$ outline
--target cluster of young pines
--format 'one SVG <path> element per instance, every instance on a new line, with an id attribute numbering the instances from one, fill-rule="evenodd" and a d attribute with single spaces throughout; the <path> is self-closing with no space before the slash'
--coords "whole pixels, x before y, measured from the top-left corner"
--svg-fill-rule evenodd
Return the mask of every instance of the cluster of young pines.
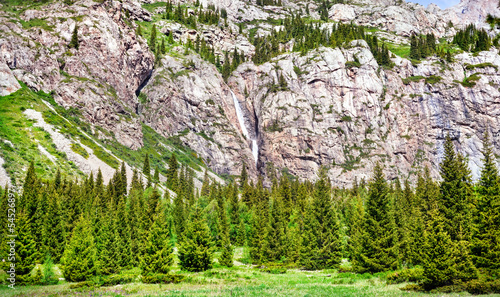
<path id="1" fill-rule="evenodd" d="M 38 179 L 34 163 L 28 169 L 22 193 L 17 197 L 16 240 L 16 270 L 18 283 L 36 283 L 41 273 L 33 270 L 36 264 L 49 260 L 59 264 L 67 281 L 76 282 L 91 280 L 94 276 L 116 274 L 125 269 L 140 267 L 143 281 L 163 279 L 171 272 L 176 247 L 181 271 L 200 271 L 211 269 L 214 264 L 214 252 L 219 251 L 218 265 L 232 267 L 234 247 L 247 246 L 250 261 L 255 264 L 273 263 L 310 270 L 338 268 L 346 258 L 352 265 L 352 272 L 374 273 L 421 265 L 424 271 L 421 286 L 427 289 L 473 280 L 481 276 L 498 275 L 500 268 L 500 181 L 491 146 L 485 133 L 481 176 L 476 184 L 472 181 L 466 158 L 455 150 L 450 136 L 444 142 L 444 155 L 440 167 L 441 181 L 432 180 L 428 169 L 419 175 L 414 189 L 406 179 L 402 187 L 399 181 L 389 182 L 385 179 L 382 166 L 378 163 L 369 182 L 353 183 L 352 189 L 339 189 L 332 186 L 323 167 L 316 181 L 303 181 L 284 175 L 280 179 L 274 178 L 271 188 L 265 188 L 261 178 L 254 184 L 244 167 L 238 181 L 222 185 L 211 180 L 206 173 L 200 192 L 195 189 L 192 170 L 179 166 L 174 154 L 170 157 L 167 181 L 160 184 L 158 170 L 152 177 L 148 157 L 144 160 L 143 174 L 134 171 L 128 190 L 126 171 L 123 165 L 106 186 L 100 171 L 95 179 L 92 174 L 82 181 L 66 179 L 59 174 L 52 180 Z M 7 226 L 7 189 L 3 189 L 0 197 L 2 226 Z M 3 258 L 7 252 L 7 234 L 1 233 Z"/>

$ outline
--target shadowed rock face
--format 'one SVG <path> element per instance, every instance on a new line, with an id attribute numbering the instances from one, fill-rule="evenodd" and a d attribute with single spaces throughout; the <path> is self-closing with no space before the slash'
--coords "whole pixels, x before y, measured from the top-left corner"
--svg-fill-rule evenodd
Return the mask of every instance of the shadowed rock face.
<path id="1" fill-rule="evenodd" d="M 24 28 L 20 22 L 12 22 L 6 13 L 0 11 L 0 90 L 2 94 L 14 91 L 20 87 L 14 77 L 36 90 L 54 91 L 56 101 L 61 105 L 80 109 L 88 122 L 113 132 L 119 142 L 133 149 L 143 146 L 141 124 L 145 123 L 166 137 L 172 137 L 193 149 L 216 173 L 235 175 L 240 173 L 242 165 L 246 164 L 252 177 L 268 173 L 269 168 L 284 169 L 303 178 L 315 178 L 319 166 L 328 166 L 331 180 L 338 186 L 349 186 L 354 178 L 368 177 L 376 161 L 384 162 L 389 177 L 414 176 L 424 165 L 429 165 L 434 176 L 438 175 L 437 166 L 441 157 L 444 137 L 450 133 L 461 152 L 468 155 L 473 175 L 477 177 L 480 166 L 481 134 L 488 128 L 496 148 L 500 146 L 500 125 L 497 121 L 500 101 L 498 68 L 500 64 L 498 51 L 483 52 L 476 56 L 461 54 L 455 57 L 455 62 L 444 64 L 433 57 L 414 66 L 409 60 L 393 57 L 395 67 L 389 70 L 379 67 L 364 41 L 354 41 L 348 49 L 321 48 L 303 55 L 296 53 L 284 54 L 261 66 L 248 62 L 239 66 L 226 83 L 215 67 L 192 52 L 186 55 L 183 47 L 174 48 L 154 67 L 154 57 L 143 37 L 136 37 L 134 20 L 152 20 L 152 14 L 141 7 L 141 3 L 152 3 L 157 1 L 105 1 L 103 5 L 90 0 L 83 0 L 70 7 L 59 3 L 20 13 L 24 21 L 46 18 L 47 27 Z M 374 33 L 398 43 L 407 43 L 409 34 L 434 32 L 437 36 L 451 36 L 457 31 L 447 26 L 450 20 L 458 28 L 468 23 L 482 22 L 485 11 L 497 11 L 493 1 L 465 1 L 453 8 L 442 10 L 432 5 L 426 8 L 417 4 L 394 1 L 376 1 L 362 0 L 353 5 L 335 4 L 329 11 L 330 19 L 348 21 L 389 31 Z M 235 22 L 257 20 L 246 29 L 268 18 L 283 18 L 288 9 L 305 9 L 307 1 L 293 2 L 283 1 L 286 7 L 257 7 L 244 1 L 202 0 L 202 5 L 214 4 L 228 11 L 228 27 L 200 26 L 199 32 L 218 54 L 237 48 L 249 59 L 255 49 L 244 35 L 239 34 Z M 161 33 L 174 32 L 175 40 L 195 39 L 197 33 L 178 24 L 161 21 L 156 25 Z M 241 104 L 250 140 L 244 137 L 237 116 L 231 89 Z M 67 48 L 76 23 L 79 31 L 79 50 Z M 477 72 L 480 78 L 474 87 L 464 87 L 460 82 Z M 256 138 L 259 146 L 258 161 L 254 161 L 251 138 Z M 255 34 L 266 35 L 273 26 L 264 23 Z M 309 2 L 312 17 L 319 18 L 314 2 Z M 284 77 L 287 86 L 276 86 L 280 76 Z M 466 70 L 467 64 L 484 66 Z M 137 96 L 139 90 L 143 94 L 140 104 Z M 423 79 L 407 79 L 418 76 Z"/>

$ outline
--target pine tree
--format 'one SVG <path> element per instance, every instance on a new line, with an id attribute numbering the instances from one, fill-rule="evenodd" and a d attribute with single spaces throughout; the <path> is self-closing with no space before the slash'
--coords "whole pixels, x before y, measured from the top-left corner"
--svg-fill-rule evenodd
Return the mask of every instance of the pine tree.
<path id="1" fill-rule="evenodd" d="M 172 153 L 172 154 L 168 161 L 167 178 L 167 187 L 173 191 L 177 191 L 178 183 L 178 171 L 179 167 L 175 153 Z"/>
<path id="2" fill-rule="evenodd" d="M 270 261 L 280 261 L 286 254 L 286 236 L 285 225 L 286 223 L 283 212 L 283 204 L 280 197 L 275 197 L 272 202 L 271 206 L 269 223 L 267 232 L 268 234 L 267 255 L 267 259 Z"/>
<path id="3" fill-rule="evenodd" d="M 77 51 L 79 48 L 78 31 L 78 25 L 77 27 L 76 23 L 73 31 L 71 40 L 69 44 L 68 45 L 69 48 L 75 48 Z"/>
<path id="4" fill-rule="evenodd" d="M 434 288 L 451 284 L 455 274 L 453 269 L 454 265 L 453 256 L 453 244 L 449 235 L 445 230 L 443 219 L 437 209 L 432 209 L 429 214 L 431 219 L 428 222 L 427 230 L 425 238 L 423 265 L 424 271 L 422 284 L 427 291 Z"/>
<path id="5" fill-rule="evenodd" d="M 17 284 L 28 284 L 31 280 L 30 273 L 35 266 L 35 262 L 39 257 L 36 241 L 32 233 L 31 225 L 31 221 L 26 212 L 22 212 L 17 216 L 16 221 L 17 236 L 14 241 L 13 239 L 7 240 L 7 245 L 9 241 L 15 242 L 15 262 L 16 280 Z"/>
<path id="6" fill-rule="evenodd" d="M 97 265 L 96 272 L 103 275 L 107 275 L 114 274 L 119 272 L 122 260 L 120 249 L 120 244 L 122 244 L 120 240 L 118 231 L 116 229 L 116 225 L 113 219 L 115 211 L 111 208 L 101 219 L 99 229 L 95 237 Z"/>
<path id="7" fill-rule="evenodd" d="M 155 219 L 148 236 L 143 257 L 141 263 L 142 275 L 149 275 L 157 273 L 164 274 L 168 273 L 173 263 L 173 248 L 170 243 L 170 235 L 166 225 L 166 221 L 162 207 L 159 205 Z"/>
<path id="8" fill-rule="evenodd" d="M 196 205 L 192 214 L 189 220 L 189 222 L 184 239 L 180 244 L 178 251 L 179 263 L 182 269 L 189 271 L 204 271 L 212 268 L 212 261 L 213 253 L 209 229 L 206 222 L 202 216 L 202 211 L 198 204 Z"/>
<path id="9" fill-rule="evenodd" d="M 136 35 L 138 36 L 142 36 L 142 28 L 140 24 L 139 24 L 136 30 Z"/>
<path id="10" fill-rule="evenodd" d="M 333 207 L 331 200 L 330 184 L 327 179 L 326 168 L 321 168 L 319 179 L 315 186 L 314 197 L 313 201 L 306 216 L 302 244 L 300 259 L 301 264 L 307 269 L 319 269 L 332 268 L 336 267 L 340 264 L 342 256 L 342 249 L 340 237 L 340 226 L 337 215 Z"/>
<path id="11" fill-rule="evenodd" d="M 223 232 L 222 235 L 221 242 L 222 252 L 221 250 L 221 255 L 219 258 L 219 264 L 223 266 L 230 267 L 234 266 L 233 265 L 233 249 L 230 241 L 228 232 Z"/>
<path id="12" fill-rule="evenodd" d="M 208 169 L 206 169 L 204 175 L 204 177 L 201 189 L 201 196 L 209 197 L 210 186 L 210 182 L 208 173 Z"/>
<path id="13" fill-rule="evenodd" d="M 442 181 L 440 186 L 441 198 L 441 210 L 445 220 L 445 229 L 451 237 L 452 241 L 463 240 L 470 240 L 472 229 L 472 219 L 473 197 L 472 182 L 467 164 L 465 158 L 460 154 L 455 154 L 454 146 L 449 135 L 446 138 L 444 146 L 444 158 L 440 165 L 440 170 Z"/>
<path id="14" fill-rule="evenodd" d="M 246 169 L 246 165 L 247 164 L 243 163 L 241 172 L 240 177 L 240 189 L 243 189 L 244 187 L 248 182 L 248 174 Z"/>
<path id="15" fill-rule="evenodd" d="M 157 31 L 155 23 L 152 28 L 150 37 L 149 44 L 150 48 L 154 51 L 155 48 L 156 50 L 156 45 Z"/>
<path id="16" fill-rule="evenodd" d="M 62 268 L 65 279 L 71 282 L 77 282 L 90 280 L 96 273 L 96 248 L 89 221 L 85 217 L 81 216 L 73 231 L 70 241 L 64 252 L 62 262 Z"/>
<path id="17" fill-rule="evenodd" d="M 477 192 L 479 195 L 477 203 L 477 210 L 475 231 L 472 250 L 474 260 L 476 267 L 481 268 L 500 271 L 500 181 L 498 171 L 495 162 L 495 157 L 490 143 L 488 131 L 485 131 L 483 141 L 483 167 L 481 171 L 481 176 L 477 188 Z"/>
<path id="18" fill-rule="evenodd" d="M 225 204 L 222 192 L 220 189 L 215 189 L 216 193 L 216 196 L 219 219 L 219 229 L 218 227 L 219 232 L 220 242 L 222 250 L 221 255 L 219 259 L 219 263 L 223 266 L 232 267 L 233 265 L 233 250 L 229 238 L 229 225 L 224 205 Z"/>
<path id="19" fill-rule="evenodd" d="M 148 187 L 150 186 L 151 178 L 151 171 L 149 155 L 147 154 L 144 161 L 143 168 L 143 173 L 146 177 L 148 181 Z"/>
<path id="20" fill-rule="evenodd" d="M 262 263 L 266 261 L 267 242 L 267 233 L 269 217 L 268 218 L 269 204 L 268 191 L 263 188 L 263 183 L 260 177 L 254 193 L 255 196 L 253 204 L 251 226 L 248 239 L 249 239 L 250 255 L 252 259 L 255 263 Z"/>
<path id="21" fill-rule="evenodd" d="M 27 173 L 23 187 L 23 193 L 19 200 L 18 207 L 19 207 L 18 211 L 26 211 L 26 213 L 29 218 L 34 218 L 38 204 L 38 192 L 40 188 L 38 179 L 37 178 L 33 161 L 31 161 Z"/>
<path id="22" fill-rule="evenodd" d="M 360 251 L 361 255 L 354 255 L 359 261 L 354 269 L 360 272 L 380 272 L 395 269 L 397 265 L 396 240 L 396 233 L 394 220 L 391 209 L 390 200 L 388 193 L 389 189 L 386 182 L 381 164 L 377 163 L 374 169 L 372 180 L 369 186 L 368 198 L 366 202 L 366 211 L 364 219 L 363 230 L 361 241 L 362 247 Z"/>
<path id="23" fill-rule="evenodd" d="M 236 241 L 236 245 L 241 246 L 245 246 L 246 244 L 246 227 L 243 219 L 241 219 L 239 224 L 238 227 Z"/>
<path id="24" fill-rule="evenodd" d="M 360 196 L 356 196 L 350 204 L 350 212 L 349 229 L 348 250 L 351 261 L 354 267 L 359 267 L 362 263 L 362 247 L 363 249 L 362 243 L 364 228 L 363 230 L 364 216 L 364 212 L 363 201 Z"/>
<path id="25" fill-rule="evenodd" d="M 160 182 L 159 171 L 157 166 L 155 169 L 154 177 L 154 181 L 155 183 L 159 183 Z"/>
<path id="26" fill-rule="evenodd" d="M 43 250 L 45 255 L 49 254 L 54 261 L 58 263 L 62 255 L 64 247 L 62 243 L 64 242 L 63 227 L 63 222 L 61 216 L 61 209 L 59 203 L 59 198 L 58 194 L 54 188 L 51 188 L 49 193 L 50 193 L 49 197 L 47 210 L 45 215 L 42 234 L 43 242 Z"/>

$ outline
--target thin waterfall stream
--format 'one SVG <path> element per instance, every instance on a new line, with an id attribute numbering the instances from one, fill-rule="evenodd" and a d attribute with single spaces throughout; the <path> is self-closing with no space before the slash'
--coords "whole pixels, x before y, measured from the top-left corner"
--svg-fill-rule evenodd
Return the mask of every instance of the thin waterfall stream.
<path id="1" fill-rule="evenodd" d="M 231 90 L 231 93 L 234 103 L 238 120 L 243 134 L 247 139 L 250 139 L 250 135 L 246 126 L 242 109 L 238 100 L 234 93 Z M 254 159 L 257 165 L 258 155 L 258 143 L 256 137 L 251 137 L 252 143 L 252 152 Z"/>

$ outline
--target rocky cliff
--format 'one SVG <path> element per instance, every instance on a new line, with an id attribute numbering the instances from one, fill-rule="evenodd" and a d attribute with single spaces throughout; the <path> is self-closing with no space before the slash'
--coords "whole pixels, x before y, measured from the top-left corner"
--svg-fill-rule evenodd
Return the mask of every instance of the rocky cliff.
<path id="1" fill-rule="evenodd" d="M 32 89 L 51 92 L 59 105 L 80 109 L 86 123 L 112 133 L 101 137 L 114 138 L 128 149 L 137 150 L 144 146 L 143 125 L 147 125 L 166 138 L 189 147 L 217 174 L 238 175 L 244 163 L 253 177 L 285 172 L 304 178 L 314 178 L 320 166 L 328 166 L 330 178 L 339 186 L 348 186 L 355 177 L 368 177 L 376 161 L 384 162 L 389 178 L 413 176 L 425 165 L 429 165 L 436 177 L 445 135 L 450 134 L 461 152 L 468 155 L 473 175 L 478 175 L 482 134 L 488 128 L 496 148 L 500 148 L 500 124 L 497 119 L 500 81 L 498 73 L 500 57 L 496 48 L 475 54 L 457 51 L 450 63 L 434 56 L 418 62 L 407 59 L 409 35 L 433 32 L 445 45 L 460 28 L 472 22 L 484 27 L 485 12 L 499 13 L 494 1 L 463 0 L 458 6 L 443 11 L 433 4 L 426 8 L 414 3 L 366 0 L 333 5 L 328 10 L 329 22 L 350 22 L 365 26 L 390 46 L 392 67 L 380 67 L 365 41 L 357 40 L 341 48 L 319 47 L 306 53 L 286 52 L 261 65 L 249 61 L 255 51 L 250 36 L 265 36 L 280 26 L 278 20 L 290 14 L 308 14 L 311 19 L 319 19 L 318 1 L 283 1 L 283 7 L 267 6 L 262 7 L 246 1 L 206 0 L 200 1 L 205 7 L 211 3 L 227 11 L 227 20 L 215 25 L 198 24 L 196 28 L 161 18 L 164 10 L 160 1 L 143 0 L 105 1 L 80 0 L 68 5 L 58 1 L 17 10 L 5 5 L 0 13 L 0 90 L 3 96 L 20 88 L 16 78 Z M 246 62 L 239 65 L 225 81 L 216 66 L 185 46 L 199 38 L 204 39 L 224 63 L 224 52 L 236 49 L 246 57 Z M 160 40 L 172 35 L 173 43 L 168 45 L 166 52 L 157 58 L 147 43 L 153 22 L 158 29 Z M 79 49 L 68 47 L 75 27 L 78 27 Z M 259 150 L 255 161 L 252 140 L 256 140 Z M 237 118 L 238 103 L 243 113 L 243 123 Z M 147 32 L 141 36 L 137 34 L 139 24 Z M 190 7 L 187 13 L 194 15 L 198 8 Z M 193 1 L 173 1 L 190 5 Z"/>

